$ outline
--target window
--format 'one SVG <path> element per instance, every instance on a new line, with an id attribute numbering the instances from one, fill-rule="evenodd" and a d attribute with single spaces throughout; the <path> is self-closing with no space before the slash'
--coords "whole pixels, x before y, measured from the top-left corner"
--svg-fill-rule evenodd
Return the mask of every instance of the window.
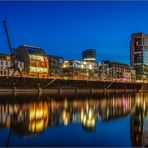
<path id="1" fill-rule="evenodd" d="M 136 45 L 137 46 L 142 45 L 142 38 L 138 38 L 140 37 L 136 38 L 135 46 Z"/>
<path id="2" fill-rule="evenodd" d="M 45 53 L 43 49 L 38 48 L 34 48 L 28 47 L 27 49 L 29 53 L 29 54 L 40 55 L 45 55 Z"/>
<path id="3" fill-rule="evenodd" d="M 4 71 L 4 75 L 6 75 L 6 71 Z"/>

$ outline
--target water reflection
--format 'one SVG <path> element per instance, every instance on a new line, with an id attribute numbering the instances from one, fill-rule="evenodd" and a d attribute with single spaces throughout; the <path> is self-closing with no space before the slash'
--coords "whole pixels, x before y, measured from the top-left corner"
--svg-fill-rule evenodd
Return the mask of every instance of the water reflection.
<path id="1" fill-rule="evenodd" d="M 142 146 L 147 146 L 148 144 L 148 136 L 146 135 L 147 133 L 148 124 L 147 120 L 148 114 L 148 95 L 138 94 L 137 94 L 135 99 L 135 103 L 133 107 L 132 108 L 130 118 L 130 133 L 132 145 L 137 147 Z M 146 122 L 146 124 L 143 123 Z"/>
<path id="2" fill-rule="evenodd" d="M 15 125 L 14 128 L 16 132 L 22 135 L 30 134 L 33 133 L 37 133 L 42 131 L 46 128 L 48 127 L 48 118 L 49 116 L 47 102 L 45 102 L 39 101 L 41 102 L 27 104 L 27 105 L 25 104 L 21 106 L 20 107 L 20 108 L 16 115 L 15 113 L 16 118 L 16 122 L 13 124 Z"/>
<path id="3" fill-rule="evenodd" d="M 130 134 L 131 142 L 133 146 L 144 146 L 148 144 L 148 95 L 144 94 L 138 94 L 134 95 L 130 94 L 124 95 L 114 95 L 107 97 L 99 99 L 95 98 L 83 99 L 77 99 L 72 98 L 72 99 L 67 98 L 61 99 L 52 98 L 41 100 L 36 100 L 29 102 L 0 102 L 0 128 L 7 128 L 14 131 L 18 135 L 22 137 L 30 136 L 31 135 L 35 135 L 42 132 L 48 128 L 55 128 L 60 125 L 67 126 L 72 123 L 74 127 L 76 123 L 77 124 L 81 124 L 82 130 L 94 132 L 96 131 L 97 122 L 102 122 L 100 121 L 106 122 L 110 121 L 129 116 L 130 114 Z M 8 134 L 11 135 L 11 133 Z"/>

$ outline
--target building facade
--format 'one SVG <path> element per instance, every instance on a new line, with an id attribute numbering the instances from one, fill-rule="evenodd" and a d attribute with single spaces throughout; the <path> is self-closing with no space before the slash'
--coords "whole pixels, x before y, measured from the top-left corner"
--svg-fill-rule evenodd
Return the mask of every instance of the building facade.
<path id="1" fill-rule="evenodd" d="M 64 63 L 64 58 L 60 56 L 48 55 L 49 67 L 49 74 L 50 76 L 55 75 L 62 75 L 63 73 L 63 69 L 61 68 L 63 63 Z"/>
<path id="2" fill-rule="evenodd" d="M 86 61 L 95 62 L 96 60 L 96 49 L 87 49 L 83 51 L 82 52 L 82 60 Z"/>
<path id="3" fill-rule="evenodd" d="M 135 69 L 136 71 L 136 75 L 138 80 L 148 80 L 148 36 L 147 34 L 139 33 L 134 33 L 136 34 L 132 34 L 131 37 L 130 55 L 130 59 L 131 67 Z"/>
<path id="4" fill-rule="evenodd" d="M 83 77 L 81 78 L 85 77 L 89 77 L 93 76 L 91 77 L 95 76 L 96 64 L 97 63 L 87 61 L 73 60 L 68 60 L 64 61 L 64 62 L 62 66 L 64 75 L 71 76 L 69 77 L 75 76 L 79 76 L 80 78 Z"/>
<path id="5" fill-rule="evenodd" d="M 12 66 L 11 56 L 10 55 L 1 53 L 0 56 L 0 76 L 11 76 L 14 71 L 14 69 L 10 69 L 8 72 L 8 68 Z M 20 70 L 20 71 L 24 71 L 24 63 L 20 61 L 18 62 L 18 66 Z M 17 77 L 19 75 L 17 70 L 15 74 Z"/>
<path id="6" fill-rule="evenodd" d="M 48 58 L 44 50 L 45 49 L 42 49 L 38 47 L 31 46 L 25 45 L 23 45 L 15 49 L 18 60 L 22 60 L 24 63 L 26 73 L 28 76 L 43 77 L 47 77 L 49 72 L 49 67 L 48 69 L 49 64 L 48 62 Z"/>
<path id="7" fill-rule="evenodd" d="M 109 61 L 104 61 L 104 60 L 99 64 L 98 65 L 98 74 L 100 78 L 100 79 L 105 80 L 115 80 L 126 81 L 130 81 L 135 80 L 136 74 L 135 76 L 135 72 L 131 67 L 130 69 L 129 65 L 121 63 Z"/>

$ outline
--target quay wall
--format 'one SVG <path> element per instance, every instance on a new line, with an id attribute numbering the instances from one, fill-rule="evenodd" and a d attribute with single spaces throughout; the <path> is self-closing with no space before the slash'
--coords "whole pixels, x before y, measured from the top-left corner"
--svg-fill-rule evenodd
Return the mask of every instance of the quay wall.
<path id="1" fill-rule="evenodd" d="M 28 93 L 40 93 L 59 94 L 69 93 L 72 94 L 94 94 L 113 93 L 133 92 L 148 92 L 148 84 L 139 83 L 129 82 L 121 82 L 105 81 L 101 81 L 81 80 L 65 80 L 59 79 L 31 78 L 27 78 L 13 77 L 15 78 L 0 77 L 0 92 L 3 93 L 7 92 Z"/>

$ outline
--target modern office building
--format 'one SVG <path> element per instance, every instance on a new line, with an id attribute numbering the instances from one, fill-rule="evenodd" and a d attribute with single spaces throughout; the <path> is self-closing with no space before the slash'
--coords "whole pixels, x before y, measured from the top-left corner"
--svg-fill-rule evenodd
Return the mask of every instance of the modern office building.
<path id="1" fill-rule="evenodd" d="M 11 76 L 14 71 L 13 69 L 10 69 L 8 73 L 8 68 L 12 66 L 11 56 L 7 54 L 0 53 L 0 76 L 9 76 L 7 75 Z M 20 61 L 18 61 L 18 66 L 21 72 L 22 71 L 24 70 L 24 63 Z M 18 71 L 16 71 L 15 75 L 18 76 Z"/>
<path id="2" fill-rule="evenodd" d="M 72 60 L 68 60 L 64 61 L 64 62 L 62 66 L 63 71 L 65 75 L 72 76 L 87 76 L 85 77 L 90 76 L 94 76 L 95 74 L 96 67 L 96 63 L 88 61 Z"/>
<path id="3" fill-rule="evenodd" d="M 136 75 L 138 80 L 147 80 L 148 78 L 148 36 L 147 34 L 139 33 L 134 33 L 136 34 L 132 34 L 131 37 L 130 54 L 130 59 L 131 67 L 135 69 L 136 71 Z"/>
<path id="4" fill-rule="evenodd" d="M 49 74 L 50 76 L 55 75 L 59 75 L 63 74 L 63 71 L 61 67 L 64 62 L 64 58 L 60 56 L 48 55 L 49 67 Z"/>
<path id="5" fill-rule="evenodd" d="M 23 45 L 15 49 L 18 60 L 22 60 L 24 62 L 25 70 L 28 76 L 43 77 L 47 77 L 48 75 L 49 67 L 48 69 L 49 64 L 48 62 L 48 58 L 44 50 L 45 49 L 42 49 L 38 47 L 31 46 L 25 45 Z"/>
<path id="6" fill-rule="evenodd" d="M 96 60 L 96 49 L 87 49 L 83 51 L 82 52 L 82 60 L 86 61 L 90 61 L 95 62 Z"/>

